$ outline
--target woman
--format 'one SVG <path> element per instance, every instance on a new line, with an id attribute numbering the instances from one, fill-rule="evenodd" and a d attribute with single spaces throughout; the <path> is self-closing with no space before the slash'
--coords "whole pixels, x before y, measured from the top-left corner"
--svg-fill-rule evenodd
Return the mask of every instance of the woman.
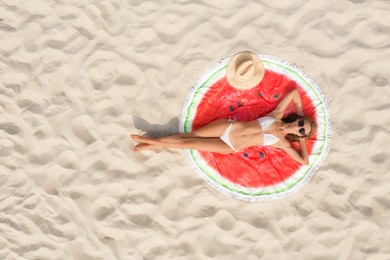
<path id="1" fill-rule="evenodd" d="M 309 118 L 302 115 L 302 106 L 299 91 L 296 89 L 286 95 L 272 112 L 265 116 L 249 122 L 237 122 L 227 119 L 220 119 L 210 123 L 192 132 L 181 134 L 176 134 L 158 138 L 153 138 L 132 134 L 130 138 L 139 143 L 134 147 L 134 151 L 138 152 L 147 149 L 152 149 L 157 146 L 162 146 L 170 148 L 188 148 L 224 154 L 236 152 L 251 146 L 270 146 L 284 150 L 290 156 L 298 162 L 304 165 L 309 165 L 308 154 L 305 139 L 314 133 L 316 126 L 315 122 Z M 282 120 L 285 110 L 292 101 L 296 105 L 297 114 L 290 114 L 287 118 Z M 291 145 L 289 141 L 299 141 L 301 150 L 299 154 Z"/>
<path id="2" fill-rule="evenodd" d="M 161 146 L 172 148 L 188 148 L 224 154 L 236 152 L 251 146 L 265 146 L 267 145 L 282 149 L 295 160 L 304 165 L 309 164 L 307 148 L 305 143 L 305 139 L 314 133 L 316 126 L 313 120 L 302 115 L 302 105 L 298 90 L 293 90 L 284 97 L 274 110 L 264 117 L 248 122 L 236 122 L 235 120 L 221 119 L 215 121 L 192 132 L 181 134 L 176 134 L 160 138 L 151 138 L 133 134 L 130 138 L 139 143 L 133 148 L 136 152 Z M 251 52 L 246 51 L 238 53 L 232 57 L 228 64 L 226 72 L 226 78 L 230 85 L 240 91 L 244 91 L 259 85 L 265 74 L 265 69 L 263 64 L 257 55 Z M 296 105 L 297 114 L 291 114 L 287 118 L 282 120 L 285 110 L 292 101 Z M 291 146 L 290 141 L 299 141 L 301 148 L 299 153 Z"/>

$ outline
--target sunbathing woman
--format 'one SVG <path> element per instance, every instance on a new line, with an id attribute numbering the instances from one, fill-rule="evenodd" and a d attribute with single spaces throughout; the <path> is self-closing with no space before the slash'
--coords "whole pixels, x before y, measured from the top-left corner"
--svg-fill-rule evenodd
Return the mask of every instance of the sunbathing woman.
<path id="1" fill-rule="evenodd" d="M 296 89 L 287 94 L 280 102 L 275 109 L 265 116 L 249 122 L 243 122 L 227 119 L 220 119 L 212 122 L 192 132 L 180 134 L 176 134 L 158 138 L 153 138 L 132 134 L 131 137 L 134 141 L 139 143 L 134 147 L 134 151 L 138 152 L 146 149 L 151 150 L 158 146 L 183 149 L 187 148 L 224 154 L 233 153 L 252 146 L 271 146 L 283 150 L 295 160 L 304 165 L 309 165 L 308 154 L 305 139 L 314 133 L 316 126 L 315 122 L 302 114 L 302 105 L 298 90 Z M 290 114 L 284 119 L 282 119 L 286 109 L 292 101 L 295 105 L 297 114 Z M 300 144 L 300 154 L 289 143 L 297 140 Z M 239 71 L 239 67 L 235 70 Z"/>

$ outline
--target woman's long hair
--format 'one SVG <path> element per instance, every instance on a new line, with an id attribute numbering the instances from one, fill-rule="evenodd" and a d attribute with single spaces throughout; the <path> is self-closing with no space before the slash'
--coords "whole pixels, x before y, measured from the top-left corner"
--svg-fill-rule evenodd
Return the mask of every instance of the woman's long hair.
<path id="1" fill-rule="evenodd" d="M 311 131 L 307 134 L 300 136 L 293 134 L 288 134 L 284 137 L 290 142 L 298 142 L 299 140 L 299 138 L 307 138 L 314 134 L 316 127 L 317 127 L 315 122 L 310 118 L 306 116 L 301 116 L 293 113 L 291 114 L 290 114 L 285 118 L 281 120 L 285 123 L 290 123 L 301 119 L 306 120 L 309 122 L 310 122 L 311 127 Z"/>

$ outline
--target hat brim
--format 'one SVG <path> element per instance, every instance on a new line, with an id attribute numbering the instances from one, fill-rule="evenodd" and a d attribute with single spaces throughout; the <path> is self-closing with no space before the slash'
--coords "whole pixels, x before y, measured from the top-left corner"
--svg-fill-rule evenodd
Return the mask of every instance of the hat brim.
<path id="1" fill-rule="evenodd" d="M 255 69 L 255 70 L 251 77 L 248 79 L 243 80 L 235 76 L 235 64 L 237 59 L 242 52 L 240 52 L 233 56 L 229 62 L 227 67 L 226 76 L 228 83 L 233 87 L 239 90 L 247 90 L 252 88 L 256 86 L 260 83 L 263 78 L 265 73 L 265 69 L 263 64 L 260 59 L 256 54 L 249 52 L 252 56 L 252 59 L 254 63 Z"/>

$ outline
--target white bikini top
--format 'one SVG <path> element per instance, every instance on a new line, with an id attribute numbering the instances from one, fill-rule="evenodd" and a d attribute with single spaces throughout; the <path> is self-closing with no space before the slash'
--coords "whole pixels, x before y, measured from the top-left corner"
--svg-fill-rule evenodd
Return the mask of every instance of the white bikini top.
<path id="1" fill-rule="evenodd" d="M 262 128 L 265 130 L 272 126 L 275 121 L 274 117 L 266 116 L 257 119 Z M 268 146 L 273 144 L 279 141 L 279 138 L 271 134 L 264 134 L 264 139 L 263 146 Z"/>

